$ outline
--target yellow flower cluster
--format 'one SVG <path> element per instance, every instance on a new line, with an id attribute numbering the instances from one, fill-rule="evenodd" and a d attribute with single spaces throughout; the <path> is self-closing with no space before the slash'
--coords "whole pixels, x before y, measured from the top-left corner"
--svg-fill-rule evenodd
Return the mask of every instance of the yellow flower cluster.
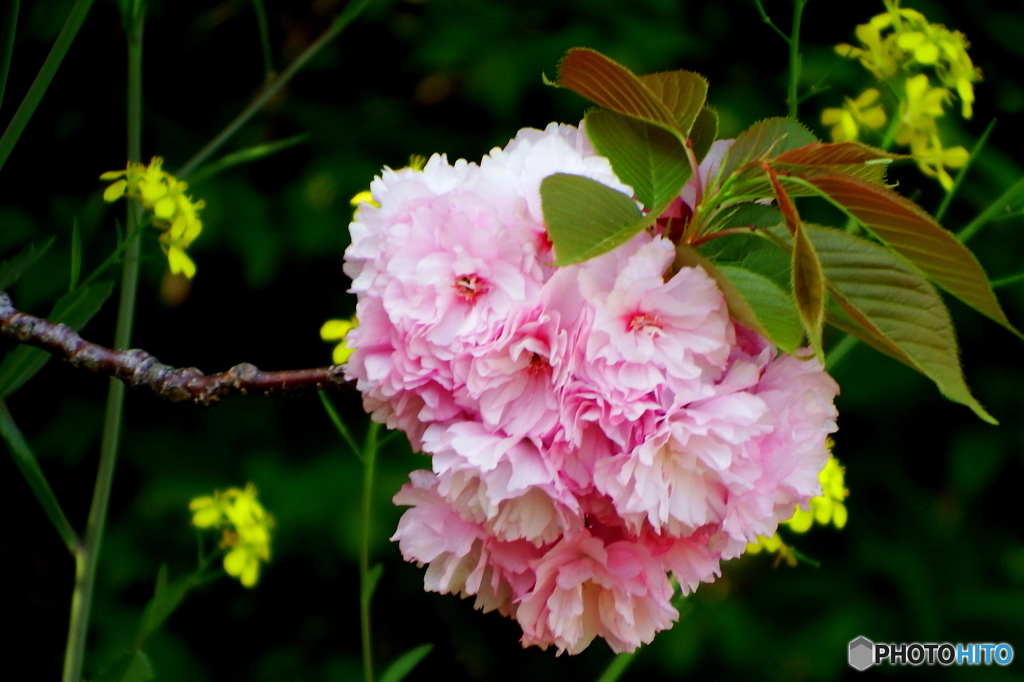
<path id="1" fill-rule="evenodd" d="M 332 319 L 324 323 L 320 330 L 320 334 L 323 341 L 337 343 L 333 351 L 333 363 L 337 365 L 345 363 L 354 351 L 354 348 L 349 347 L 345 342 L 348 333 L 359 324 L 357 319 L 354 315 L 348 319 Z"/>
<path id="2" fill-rule="evenodd" d="M 197 268 L 185 251 L 202 231 L 202 224 L 198 214 L 205 204 L 202 200 L 196 201 L 185 194 L 187 184 L 162 170 L 163 159 L 154 156 L 148 166 L 140 163 L 129 162 L 126 169 L 102 173 L 100 180 L 115 180 L 104 192 L 103 197 L 108 202 L 113 202 L 126 195 L 140 199 L 144 208 L 153 212 L 152 224 L 163 231 L 159 238 L 162 248 L 168 259 L 170 272 L 192 278 Z"/>
<path id="3" fill-rule="evenodd" d="M 793 532 L 800 533 L 807 532 L 815 522 L 821 525 L 833 524 L 837 529 L 841 529 L 846 525 L 848 514 L 844 501 L 849 493 L 844 484 L 844 469 L 835 458 L 830 456 L 819 476 L 823 494 L 810 500 L 810 509 L 796 509 L 794 514 L 786 523 Z M 754 554 L 764 551 L 777 554 L 790 565 L 796 565 L 797 561 L 793 548 L 783 542 L 777 533 L 771 537 L 759 537 L 757 541 L 748 545 L 747 551 Z M 827 445 L 831 449 L 831 438 Z"/>
<path id="4" fill-rule="evenodd" d="M 270 530 L 274 524 L 273 517 L 267 513 L 257 499 L 257 492 L 253 484 L 249 483 L 244 490 L 233 488 L 223 491 L 215 491 L 213 495 L 195 498 L 190 503 L 189 508 L 193 513 L 192 524 L 199 528 L 213 528 L 222 529 L 221 548 L 227 550 L 222 566 L 228 574 L 239 579 L 244 587 L 254 587 L 258 580 L 261 563 L 270 560 Z"/>
<path id="5" fill-rule="evenodd" d="M 857 59 L 881 81 L 887 82 L 897 94 L 900 102 L 895 132 L 895 142 L 909 147 L 922 172 L 937 179 L 947 192 L 954 182 L 946 169 L 960 167 L 969 159 L 964 147 L 944 148 L 938 134 L 937 119 L 943 116 L 954 91 L 961 102 L 961 116 L 966 119 L 973 115 L 974 91 L 973 84 L 981 80 L 981 71 L 973 63 L 967 52 L 969 44 L 964 35 L 939 24 L 932 24 L 918 11 L 900 7 L 897 0 L 885 0 L 886 11 L 872 18 L 868 23 L 857 26 L 855 33 L 861 45 L 840 44 L 836 46 L 837 54 Z M 855 140 L 861 128 L 880 129 L 885 123 L 885 112 L 878 106 L 872 106 L 878 98 L 878 91 L 872 87 L 855 100 L 848 100 L 843 108 L 824 109 L 821 123 L 831 126 L 833 141 Z M 921 69 L 933 69 L 936 81 L 932 81 Z"/>

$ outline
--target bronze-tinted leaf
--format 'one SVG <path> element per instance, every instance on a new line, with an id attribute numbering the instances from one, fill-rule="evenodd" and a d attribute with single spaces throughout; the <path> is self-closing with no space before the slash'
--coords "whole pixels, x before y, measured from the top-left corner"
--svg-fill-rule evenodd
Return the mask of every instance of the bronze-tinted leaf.
<path id="1" fill-rule="evenodd" d="M 853 177 L 836 175 L 808 177 L 808 182 L 862 223 L 883 241 L 948 292 L 1018 335 L 1022 336 L 1006 317 L 977 258 L 950 233 L 943 228 L 919 206 L 890 190 Z"/>
<path id="2" fill-rule="evenodd" d="M 719 177 L 725 179 L 735 171 L 751 163 L 771 158 L 784 152 L 818 141 L 802 124 L 792 119 L 779 117 L 767 119 L 756 123 L 738 135 L 734 143 L 723 161 Z"/>
<path id="3" fill-rule="evenodd" d="M 790 173 L 808 177 L 812 175 L 833 175 L 842 174 L 849 175 L 877 184 L 884 184 L 886 171 L 891 161 L 907 157 L 894 154 L 856 142 L 826 143 L 817 142 L 784 152 L 775 157 L 772 162 L 773 167 L 780 173 Z"/>

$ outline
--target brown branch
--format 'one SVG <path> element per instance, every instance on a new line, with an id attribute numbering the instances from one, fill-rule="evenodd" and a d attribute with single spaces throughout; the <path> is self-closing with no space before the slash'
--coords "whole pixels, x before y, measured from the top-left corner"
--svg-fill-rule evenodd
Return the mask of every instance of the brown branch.
<path id="1" fill-rule="evenodd" d="M 193 367 L 177 368 L 163 364 L 143 349 L 117 351 L 87 341 L 65 324 L 56 324 L 16 310 L 6 292 L 0 290 L 0 337 L 35 347 L 62 358 L 74 367 L 115 377 L 135 388 L 148 388 L 159 398 L 172 401 L 191 401 L 208 407 L 233 394 L 291 394 L 332 386 L 338 388 L 347 386 L 341 365 L 307 369 L 276 371 L 263 371 L 248 363 L 239 364 L 220 374 L 208 375 Z"/>

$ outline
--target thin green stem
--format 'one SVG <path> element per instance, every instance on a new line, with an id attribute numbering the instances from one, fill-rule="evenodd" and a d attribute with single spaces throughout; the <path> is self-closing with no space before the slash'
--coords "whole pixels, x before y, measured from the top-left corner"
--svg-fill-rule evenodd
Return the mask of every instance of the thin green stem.
<path id="1" fill-rule="evenodd" d="M 1019 201 L 1024 200 L 1024 177 L 1011 187 L 985 210 L 955 235 L 962 244 L 970 239 L 983 227 L 990 222 L 999 218 L 1003 212 Z"/>
<path id="2" fill-rule="evenodd" d="M 859 342 L 858 338 L 847 335 L 828 352 L 825 367 L 826 372 L 831 372 L 847 355 Z"/>
<path id="3" fill-rule="evenodd" d="M 992 281 L 991 285 L 993 289 L 1011 285 L 1019 282 L 1024 281 L 1024 272 Z"/>
<path id="4" fill-rule="evenodd" d="M 0 400 L 0 435 L 6 442 L 16 465 L 22 473 L 47 516 L 72 554 L 77 553 L 81 547 L 81 542 L 63 511 L 41 469 L 36 458 L 13 419 L 4 400 Z"/>
<path id="5" fill-rule="evenodd" d="M 352 0 L 345 8 L 328 29 L 301 54 L 274 80 L 266 84 L 247 107 L 212 140 L 198 152 L 177 171 L 177 176 L 182 179 L 202 164 L 272 99 L 276 96 L 298 71 L 357 18 L 364 8 L 369 4 L 370 0 Z"/>
<path id="6" fill-rule="evenodd" d="M 773 23 L 767 14 L 760 0 L 754 0 L 754 3 L 757 8 L 763 22 L 769 26 L 778 35 L 789 44 L 790 38 L 786 34 Z"/>
<path id="7" fill-rule="evenodd" d="M 371 421 L 368 430 L 363 450 L 364 475 L 362 497 L 362 535 L 359 556 L 359 567 L 361 592 L 360 605 L 360 616 L 364 678 L 365 682 L 373 682 L 372 639 L 370 606 L 372 590 L 369 561 L 369 553 L 372 530 L 372 508 L 375 473 L 375 467 L 378 445 L 379 424 Z"/>
<path id="8" fill-rule="evenodd" d="M 945 195 L 934 215 L 936 222 L 941 222 L 953 199 L 957 193 L 969 170 L 975 160 L 985 145 L 996 124 L 996 119 L 993 118 L 974 146 L 967 160 L 955 176 L 953 185 Z"/>
<path id="9" fill-rule="evenodd" d="M 262 0 L 253 0 L 254 9 L 256 14 L 263 56 L 265 75 L 265 80 L 268 82 L 273 79 L 275 70 L 273 62 L 271 45 L 270 44 L 268 23 L 265 8 Z"/>
<path id="10" fill-rule="evenodd" d="M 77 0 L 72 8 L 62 29 L 36 77 L 0 139 L 0 169 L 5 164 L 43 97 L 84 20 L 94 0 Z"/>
<path id="11" fill-rule="evenodd" d="M 17 24 L 20 7 L 20 0 L 8 0 L 7 10 L 4 21 L 2 40 L 0 44 L 0 77 L 0 103 L 2 103 L 13 55 L 14 44 L 16 35 Z"/>
<path id="12" fill-rule="evenodd" d="M 347 446 L 358 459 L 363 460 L 363 454 L 344 422 L 331 402 L 325 391 L 321 390 L 318 394 L 326 412 Z"/>
<path id="13" fill-rule="evenodd" d="M 121 431 L 125 386 L 120 380 L 111 379 L 109 389 L 100 452 L 100 459 L 83 548 L 76 555 L 76 579 L 65 659 L 63 682 L 80 682 L 82 674 L 91 607 L 94 594 L 96 574 L 106 522 Z M 126 28 L 128 41 L 127 122 L 127 144 L 129 161 L 139 162 L 141 158 L 142 84 L 142 44 L 144 17 L 141 11 Z M 134 239 L 127 247 L 122 279 L 121 296 L 115 336 L 115 349 L 127 349 L 130 343 L 139 273 L 140 241 Z M 129 234 L 135 233 L 141 214 L 137 201 L 129 200 L 127 212 L 127 229 Z"/>
<path id="14" fill-rule="evenodd" d="M 597 682 L 617 682 L 628 667 L 632 663 L 638 652 L 634 651 L 620 654 L 614 657 L 609 665 L 598 679 Z"/>
<path id="15" fill-rule="evenodd" d="M 204 166 L 191 174 L 189 180 L 190 184 L 194 185 L 214 176 L 223 171 L 238 165 L 253 162 L 305 142 L 309 137 L 309 133 L 304 133 L 295 136 L 247 148 L 224 156 L 219 159 Z"/>
<path id="16" fill-rule="evenodd" d="M 803 10 L 808 0 L 794 0 L 794 10 L 792 30 L 789 40 L 790 56 L 790 66 L 789 87 L 787 100 L 788 106 L 788 114 L 790 118 L 797 119 L 799 100 L 797 93 L 801 69 L 800 40 L 800 34 Z"/>

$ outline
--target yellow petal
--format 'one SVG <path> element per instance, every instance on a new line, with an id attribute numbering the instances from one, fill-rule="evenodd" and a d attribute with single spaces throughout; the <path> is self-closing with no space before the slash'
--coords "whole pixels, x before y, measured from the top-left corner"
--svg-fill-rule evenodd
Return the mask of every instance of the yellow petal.
<path id="1" fill-rule="evenodd" d="M 939 55 L 939 50 L 937 46 L 932 43 L 923 43 L 914 49 L 914 59 L 919 63 L 927 65 L 931 65 L 937 63 Z"/>
<path id="2" fill-rule="evenodd" d="M 228 574 L 234 577 L 240 576 L 247 566 L 251 563 L 257 561 L 251 556 L 250 551 L 247 547 L 240 546 L 234 548 L 224 556 L 223 567 Z"/>
<path id="3" fill-rule="evenodd" d="M 848 512 L 844 504 L 840 502 L 833 503 L 832 521 L 836 528 L 841 529 L 846 525 L 848 517 Z"/>
<path id="4" fill-rule="evenodd" d="M 797 509 L 792 518 L 787 523 L 793 531 L 800 533 L 807 532 L 813 523 L 813 513 L 808 510 Z"/>
<path id="5" fill-rule="evenodd" d="M 252 561 L 244 567 L 239 577 L 241 584 L 248 588 L 254 587 L 258 581 L 260 566 L 258 561 Z"/>
<path id="6" fill-rule="evenodd" d="M 187 254 L 179 247 L 173 246 L 168 249 L 168 259 L 170 271 L 174 274 L 182 274 L 189 279 L 193 278 L 197 269 L 195 264 Z"/>
<path id="7" fill-rule="evenodd" d="M 353 353 L 355 349 L 348 346 L 344 343 L 340 343 L 334 349 L 332 355 L 333 364 L 337 365 L 344 364 L 350 357 Z"/>
<path id="8" fill-rule="evenodd" d="M 323 341 L 337 341 L 345 338 L 349 331 L 356 326 L 355 322 L 351 319 L 333 319 L 325 322 L 320 329 L 320 334 Z"/>
<path id="9" fill-rule="evenodd" d="M 215 506 L 210 506 L 196 511 L 193 516 L 192 520 L 192 524 L 199 528 L 205 528 L 215 526 L 221 521 L 222 515 L 220 509 Z"/>
<path id="10" fill-rule="evenodd" d="M 174 214 L 176 206 L 174 201 L 170 196 L 165 196 L 155 202 L 153 209 L 156 218 L 163 220 L 170 219 Z"/>
<path id="11" fill-rule="evenodd" d="M 127 186 L 127 181 L 122 179 L 115 182 L 106 188 L 103 193 L 103 199 L 108 202 L 113 202 L 123 196 Z"/>
<path id="12" fill-rule="evenodd" d="M 105 172 L 101 175 L 99 179 L 104 180 L 112 180 L 124 177 L 128 171 L 122 170 L 117 171 L 111 171 Z"/>

